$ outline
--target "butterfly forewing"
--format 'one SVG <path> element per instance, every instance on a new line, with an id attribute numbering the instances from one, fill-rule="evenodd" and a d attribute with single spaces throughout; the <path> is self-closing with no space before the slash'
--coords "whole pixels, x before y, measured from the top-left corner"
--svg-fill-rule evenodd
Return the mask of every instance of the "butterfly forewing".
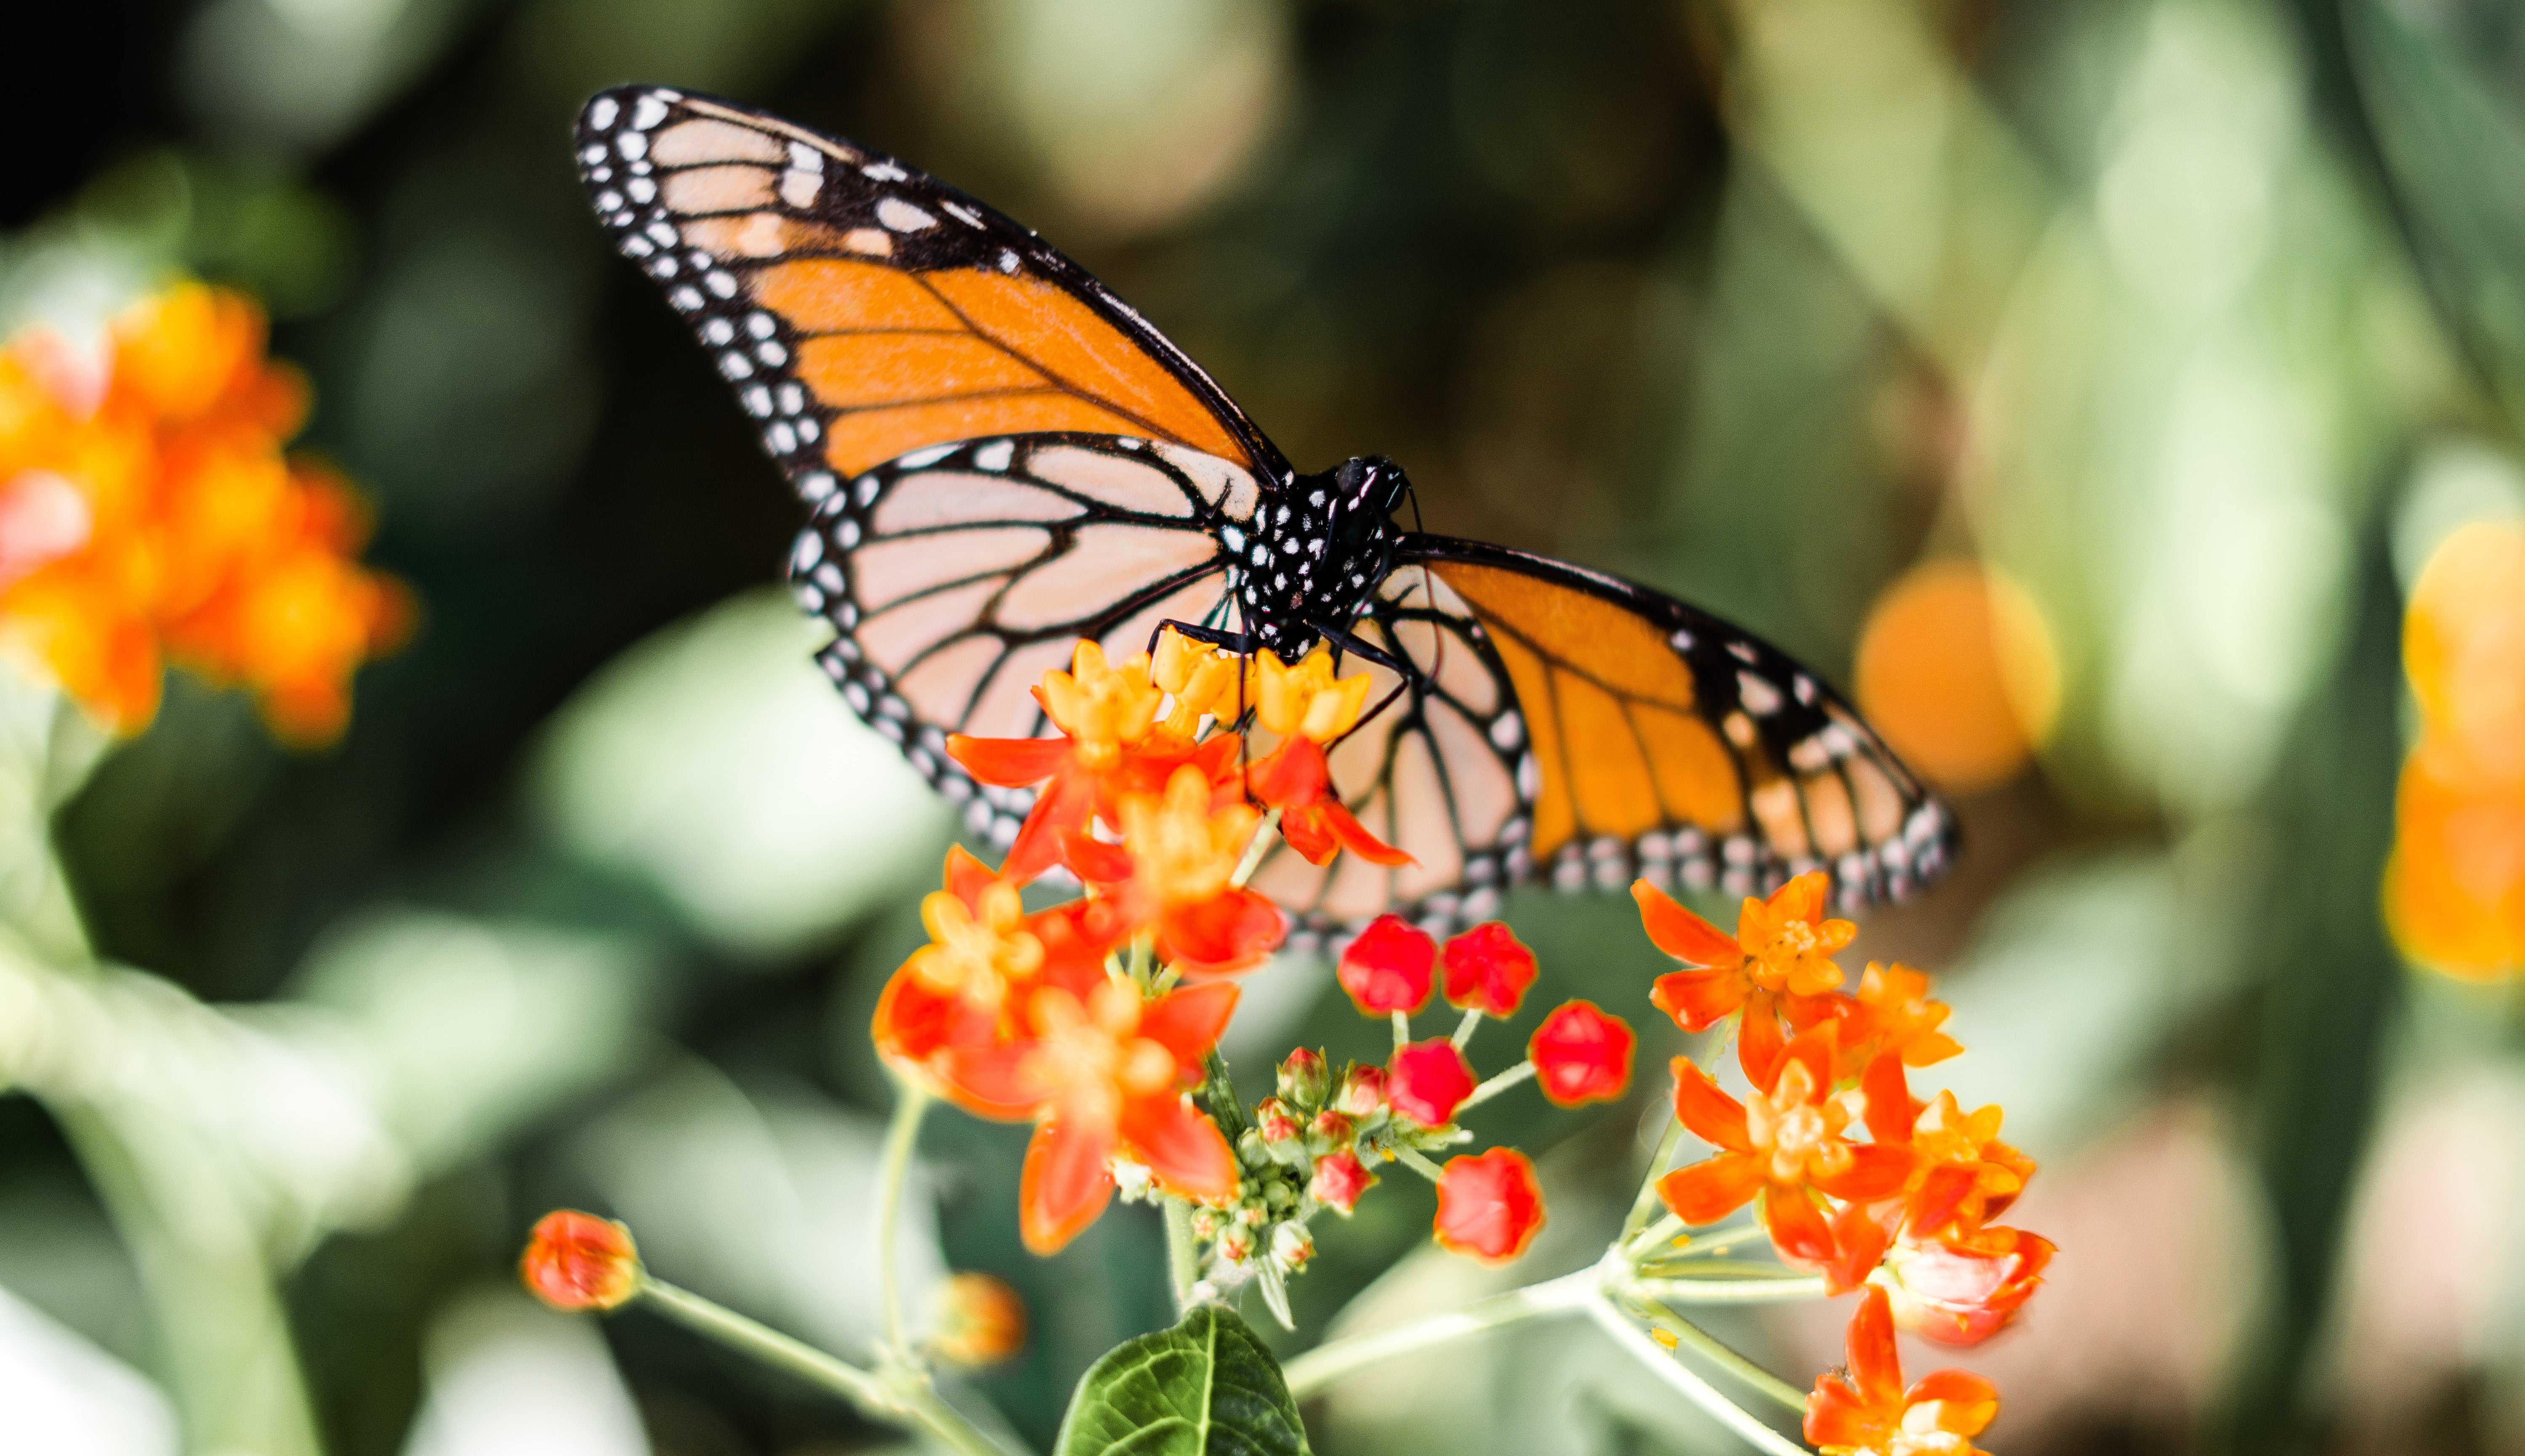
<path id="1" fill-rule="evenodd" d="M 1114 657 L 1147 650 L 1161 623 L 1170 620 L 1234 629 L 1238 623 L 1213 543 L 1221 525 L 1251 519 L 1260 492 L 1243 467 L 1167 443 L 1114 436 L 1039 434 L 991 438 L 927 449 L 864 473 L 819 503 L 792 557 L 789 575 L 803 606 L 830 621 L 838 634 L 819 659 L 855 711 L 903 748 L 916 768 L 963 806 L 971 832 L 1005 848 L 1033 796 L 975 786 L 944 752 L 946 734 L 1031 738 L 1050 731 L 1029 691 L 1047 670 L 1067 666 L 1076 641 L 1097 639 Z"/>
<path id="2" fill-rule="evenodd" d="M 1026 432 L 1072 431 L 1163 440 L 1225 460 L 1274 483 L 1288 473 L 1271 446 L 1202 370 L 1075 265 L 998 213 L 889 157 L 740 107 L 661 87 L 622 87 L 600 94 L 583 111 L 577 131 L 579 170 L 599 218 L 619 249 L 650 274 L 692 327 L 762 430 L 764 445 L 811 501 L 866 469 L 931 446 Z"/>

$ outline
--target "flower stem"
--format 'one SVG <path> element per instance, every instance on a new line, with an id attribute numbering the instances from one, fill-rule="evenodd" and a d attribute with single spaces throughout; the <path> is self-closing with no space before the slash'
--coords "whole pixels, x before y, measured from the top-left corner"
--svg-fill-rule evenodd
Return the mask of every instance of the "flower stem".
<path id="1" fill-rule="evenodd" d="M 1433 1185 L 1441 1181 L 1444 1172 L 1426 1157 L 1411 1147 L 1393 1146 L 1388 1149 L 1395 1159 L 1430 1181 Z"/>
<path id="2" fill-rule="evenodd" d="M 1686 1304 L 1753 1304 L 1824 1297 L 1824 1281 L 1818 1276 L 1783 1275 L 1738 1279 L 1640 1279 L 1625 1285 L 1625 1289 L 1645 1299 L 1668 1300 Z"/>
<path id="3" fill-rule="evenodd" d="M 1458 1111 L 1476 1105 L 1533 1077 L 1537 1069 L 1532 1060 L 1528 1059 L 1488 1079 L 1478 1086 L 1459 1104 Z"/>
<path id="4" fill-rule="evenodd" d="M 1230 880 L 1231 887 L 1243 888 L 1258 867 L 1271 842 L 1280 818 L 1281 810 L 1274 808 L 1269 811 L 1256 830 L 1243 858 Z"/>
<path id="5" fill-rule="evenodd" d="M 707 1299 L 644 1274 L 638 1296 L 679 1323 L 841 1396 L 866 1416 L 891 1424 L 918 1426 L 963 1456 L 1007 1456 L 998 1445 L 934 1394 L 923 1376 L 907 1370 L 890 1379 L 866 1371 Z"/>
<path id="6" fill-rule="evenodd" d="M 1623 1247 L 1624 1256 L 1634 1262 L 1638 1262 L 1684 1231 L 1686 1226 L 1678 1216 L 1667 1214 L 1647 1230 L 1630 1239 Z"/>
<path id="7" fill-rule="evenodd" d="M 1622 1229 L 1621 1238 L 1625 1243 L 1646 1226 L 1653 1210 L 1658 1206 L 1658 1189 L 1659 1183 L 1685 1131 L 1681 1122 L 1669 1114 L 1665 1130 L 1648 1165 L 1648 1169 Z"/>
<path id="8" fill-rule="evenodd" d="M 1200 1277 L 1198 1244 L 1192 1225 L 1191 1206 L 1183 1199 L 1167 1195 L 1163 1202 L 1169 1274 L 1177 1315 L 1188 1311 L 1194 1301 L 1193 1288 Z"/>
<path id="9" fill-rule="evenodd" d="M 1468 1007 L 1451 1039 L 1460 1051 L 1467 1045 L 1483 1018 L 1483 1013 L 1479 1007 Z"/>
<path id="10" fill-rule="evenodd" d="M 1659 1254 L 1653 1261 L 1647 1249 L 1643 1249 L 1637 1257 L 1643 1263 L 1673 1261 L 1677 1262 L 1703 1259 L 1722 1253 L 1750 1240 L 1769 1238 L 1767 1227 L 1758 1222 L 1712 1233 L 1694 1236 L 1686 1247 L 1668 1254 Z"/>
<path id="11" fill-rule="evenodd" d="M 1808 1449 L 1779 1433 L 1735 1403 L 1673 1356 L 1604 1297 L 1589 1300 L 1586 1310 L 1596 1323 L 1653 1371 L 1708 1414 L 1769 1456 L 1809 1456 Z"/>
<path id="12" fill-rule="evenodd" d="M 916 1366 L 919 1361 L 909 1340 L 903 1307 L 897 1241 L 905 1188 L 919 1127 L 932 1099 L 924 1087 L 902 1083 L 883 1145 L 876 1192 L 879 1271 L 886 1335 L 887 1361 Z"/>
<path id="13" fill-rule="evenodd" d="M 1598 1270 L 1590 1268 L 1390 1328 L 1331 1340 L 1289 1361 L 1283 1372 L 1292 1399 L 1303 1400 L 1359 1370 L 1389 1359 L 1526 1320 L 1576 1311 L 1594 1299 Z"/>
<path id="14" fill-rule="evenodd" d="M 1394 1045 L 1399 1050 L 1410 1043 L 1411 1036 L 1409 1012 L 1398 1009 L 1390 1013 L 1394 1037 Z"/>
<path id="15" fill-rule="evenodd" d="M 1653 1298 L 1639 1300 L 1643 1313 L 1659 1327 L 1669 1332 L 1683 1344 L 1747 1384 L 1793 1412 L 1803 1414 L 1807 1404 L 1807 1393 L 1796 1388 Z M 1814 1293 L 1820 1295 L 1821 1282 L 1816 1280 Z"/>

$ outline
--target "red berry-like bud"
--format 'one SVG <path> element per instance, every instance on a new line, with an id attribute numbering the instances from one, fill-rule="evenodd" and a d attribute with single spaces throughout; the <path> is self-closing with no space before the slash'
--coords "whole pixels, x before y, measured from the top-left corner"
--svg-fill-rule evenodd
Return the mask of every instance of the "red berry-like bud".
<path id="1" fill-rule="evenodd" d="M 1329 1148 L 1341 1148 L 1349 1146 L 1355 1139 L 1356 1129 L 1352 1119 L 1338 1112 L 1327 1109 L 1316 1116 L 1310 1125 L 1309 1131 L 1312 1138 Z"/>
<path id="2" fill-rule="evenodd" d="M 1430 936 L 1395 914 L 1377 917 L 1345 950 L 1337 966 L 1337 979 L 1364 1015 L 1379 1016 L 1415 1010 L 1428 998 L 1438 947 Z"/>
<path id="3" fill-rule="evenodd" d="M 1630 1079 L 1636 1037 L 1626 1023 L 1584 1000 L 1572 1000 L 1553 1010 L 1537 1029 L 1529 1043 L 1529 1052 L 1544 1096 L 1559 1106 L 1575 1106 L 1590 1101 L 1615 1099 L 1623 1093 Z"/>
<path id="4" fill-rule="evenodd" d="M 1439 1128 L 1450 1123 L 1456 1110 L 1475 1088 L 1475 1080 L 1462 1054 L 1450 1040 L 1438 1039 L 1397 1047 L 1389 1063 L 1388 1099 L 1394 1111 L 1426 1127 Z"/>
<path id="5" fill-rule="evenodd" d="M 1286 1142 L 1296 1140 L 1301 1134 L 1301 1126 L 1290 1114 L 1288 1108 L 1276 1097 L 1266 1099 L 1257 1106 L 1257 1128 L 1265 1142 Z"/>
<path id="6" fill-rule="evenodd" d="M 1290 1053 L 1279 1066 L 1277 1078 L 1277 1092 L 1280 1097 L 1299 1106 L 1312 1106 L 1321 1102 L 1327 1092 L 1329 1082 L 1328 1069 L 1323 1057 L 1313 1050 L 1300 1047 Z"/>
<path id="7" fill-rule="evenodd" d="M 1316 1159 L 1309 1192 L 1315 1200 L 1345 1215 L 1351 1213 L 1361 1195 L 1377 1181 L 1352 1152 L 1340 1151 Z"/>
<path id="8" fill-rule="evenodd" d="M 1498 1264 L 1516 1257 L 1524 1251 L 1546 1220 L 1542 1196 L 1532 1162 L 1514 1148 L 1499 1147 L 1477 1156 L 1458 1156 L 1445 1165 L 1438 1187 L 1438 1207 L 1434 1223 L 1435 1238 L 1448 1250 Z"/>
<path id="9" fill-rule="evenodd" d="M 1366 1119 L 1387 1110 L 1387 1077 L 1383 1069 L 1373 1066 L 1354 1065 L 1348 1070 L 1336 1104 L 1339 1111 L 1354 1119 Z"/>
<path id="10" fill-rule="evenodd" d="M 1477 1009 L 1491 1017 L 1504 1019 L 1513 1015 L 1537 975 L 1536 958 L 1503 922 L 1490 921 L 1456 936 L 1444 946 L 1445 996 L 1458 1009 Z"/>
<path id="11" fill-rule="evenodd" d="M 1028 1329 L 1024 1301 L 1012 1286 L 992 1276 L 975 1272 L 959 1272 L 946 1281 L 940 1290 L 938 1331 L 931 1343 L 939 1356 L 950 1363 L 969 1367 L 989 1366 L 1013 1356 L 1023 1346 Z"/>
<path id="12" fill-rule="evenodd" d="M 534 1227 L 520 1263 L 520 1276 L 527 1288 L 551 1307 L 567 1311 L 610 1310 L 627 1301 L 637 1290 L 642 1269 L 631 1235 L 623 1224 L 574 1210 L 559 1210 L 546 1214 Z"/>

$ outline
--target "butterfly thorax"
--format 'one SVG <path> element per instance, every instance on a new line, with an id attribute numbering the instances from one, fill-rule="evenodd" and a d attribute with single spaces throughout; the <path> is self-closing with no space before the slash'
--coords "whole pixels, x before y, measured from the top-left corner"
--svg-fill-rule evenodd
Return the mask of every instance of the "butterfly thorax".
<path id="1" fill-rule="evenodd" d="M 1256 511 L 1249 536 L 1231 529 L 1222 538 L 1239 558 L 1237 592 L 1249 628 L 1260 644 L 1292 660 L 1331 629 L 1346 630 L 1387 572 L 1401 533 L 1390 517 L 1410 487 L 1402 467 L 1381 456 L 1352 459 L 1327 471 L 1296 477 Z"/>

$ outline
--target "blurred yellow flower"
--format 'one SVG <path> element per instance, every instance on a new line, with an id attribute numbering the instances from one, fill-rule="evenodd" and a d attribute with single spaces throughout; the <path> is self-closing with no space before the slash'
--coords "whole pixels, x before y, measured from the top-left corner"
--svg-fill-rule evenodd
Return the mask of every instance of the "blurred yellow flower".
<path id="1" fill-rule="evenodd" d="M 2383 885 L 2387 923 L 2406 956 L 2451 974 L 2482 980 L 2512 973 L 2525 959 L 2525 526 L 2478 521 L 2454 532 L 2435 551 L 2414 586 L 2405 616 L 2404 664 L 2420 711 L 2421 735 L 2404 765 L 2398 796 L 2396 841 Z"/>
<path id="2" fill-rule="evenodd" d="M 89 361 L 49 330 L 27 330 L 0 350 L 0 637 L 117 733 L 136 733 L 154 717 L 169 661 L 218 684 L 249 688 L 274 733 L 292 742 L 319 743 L 337 737 L 348 717 L 350 674 L 407 635 L 414 609 L 406 589 L 355 561 L 369 529 L 361 503 L 339 476 L 281 451 L 306 414 L 307 387 L 294 369 L 265 358 L 265 319 L 248 298 L 189 281 L 139 302 L 114 321 L 105 358 Z"/>

